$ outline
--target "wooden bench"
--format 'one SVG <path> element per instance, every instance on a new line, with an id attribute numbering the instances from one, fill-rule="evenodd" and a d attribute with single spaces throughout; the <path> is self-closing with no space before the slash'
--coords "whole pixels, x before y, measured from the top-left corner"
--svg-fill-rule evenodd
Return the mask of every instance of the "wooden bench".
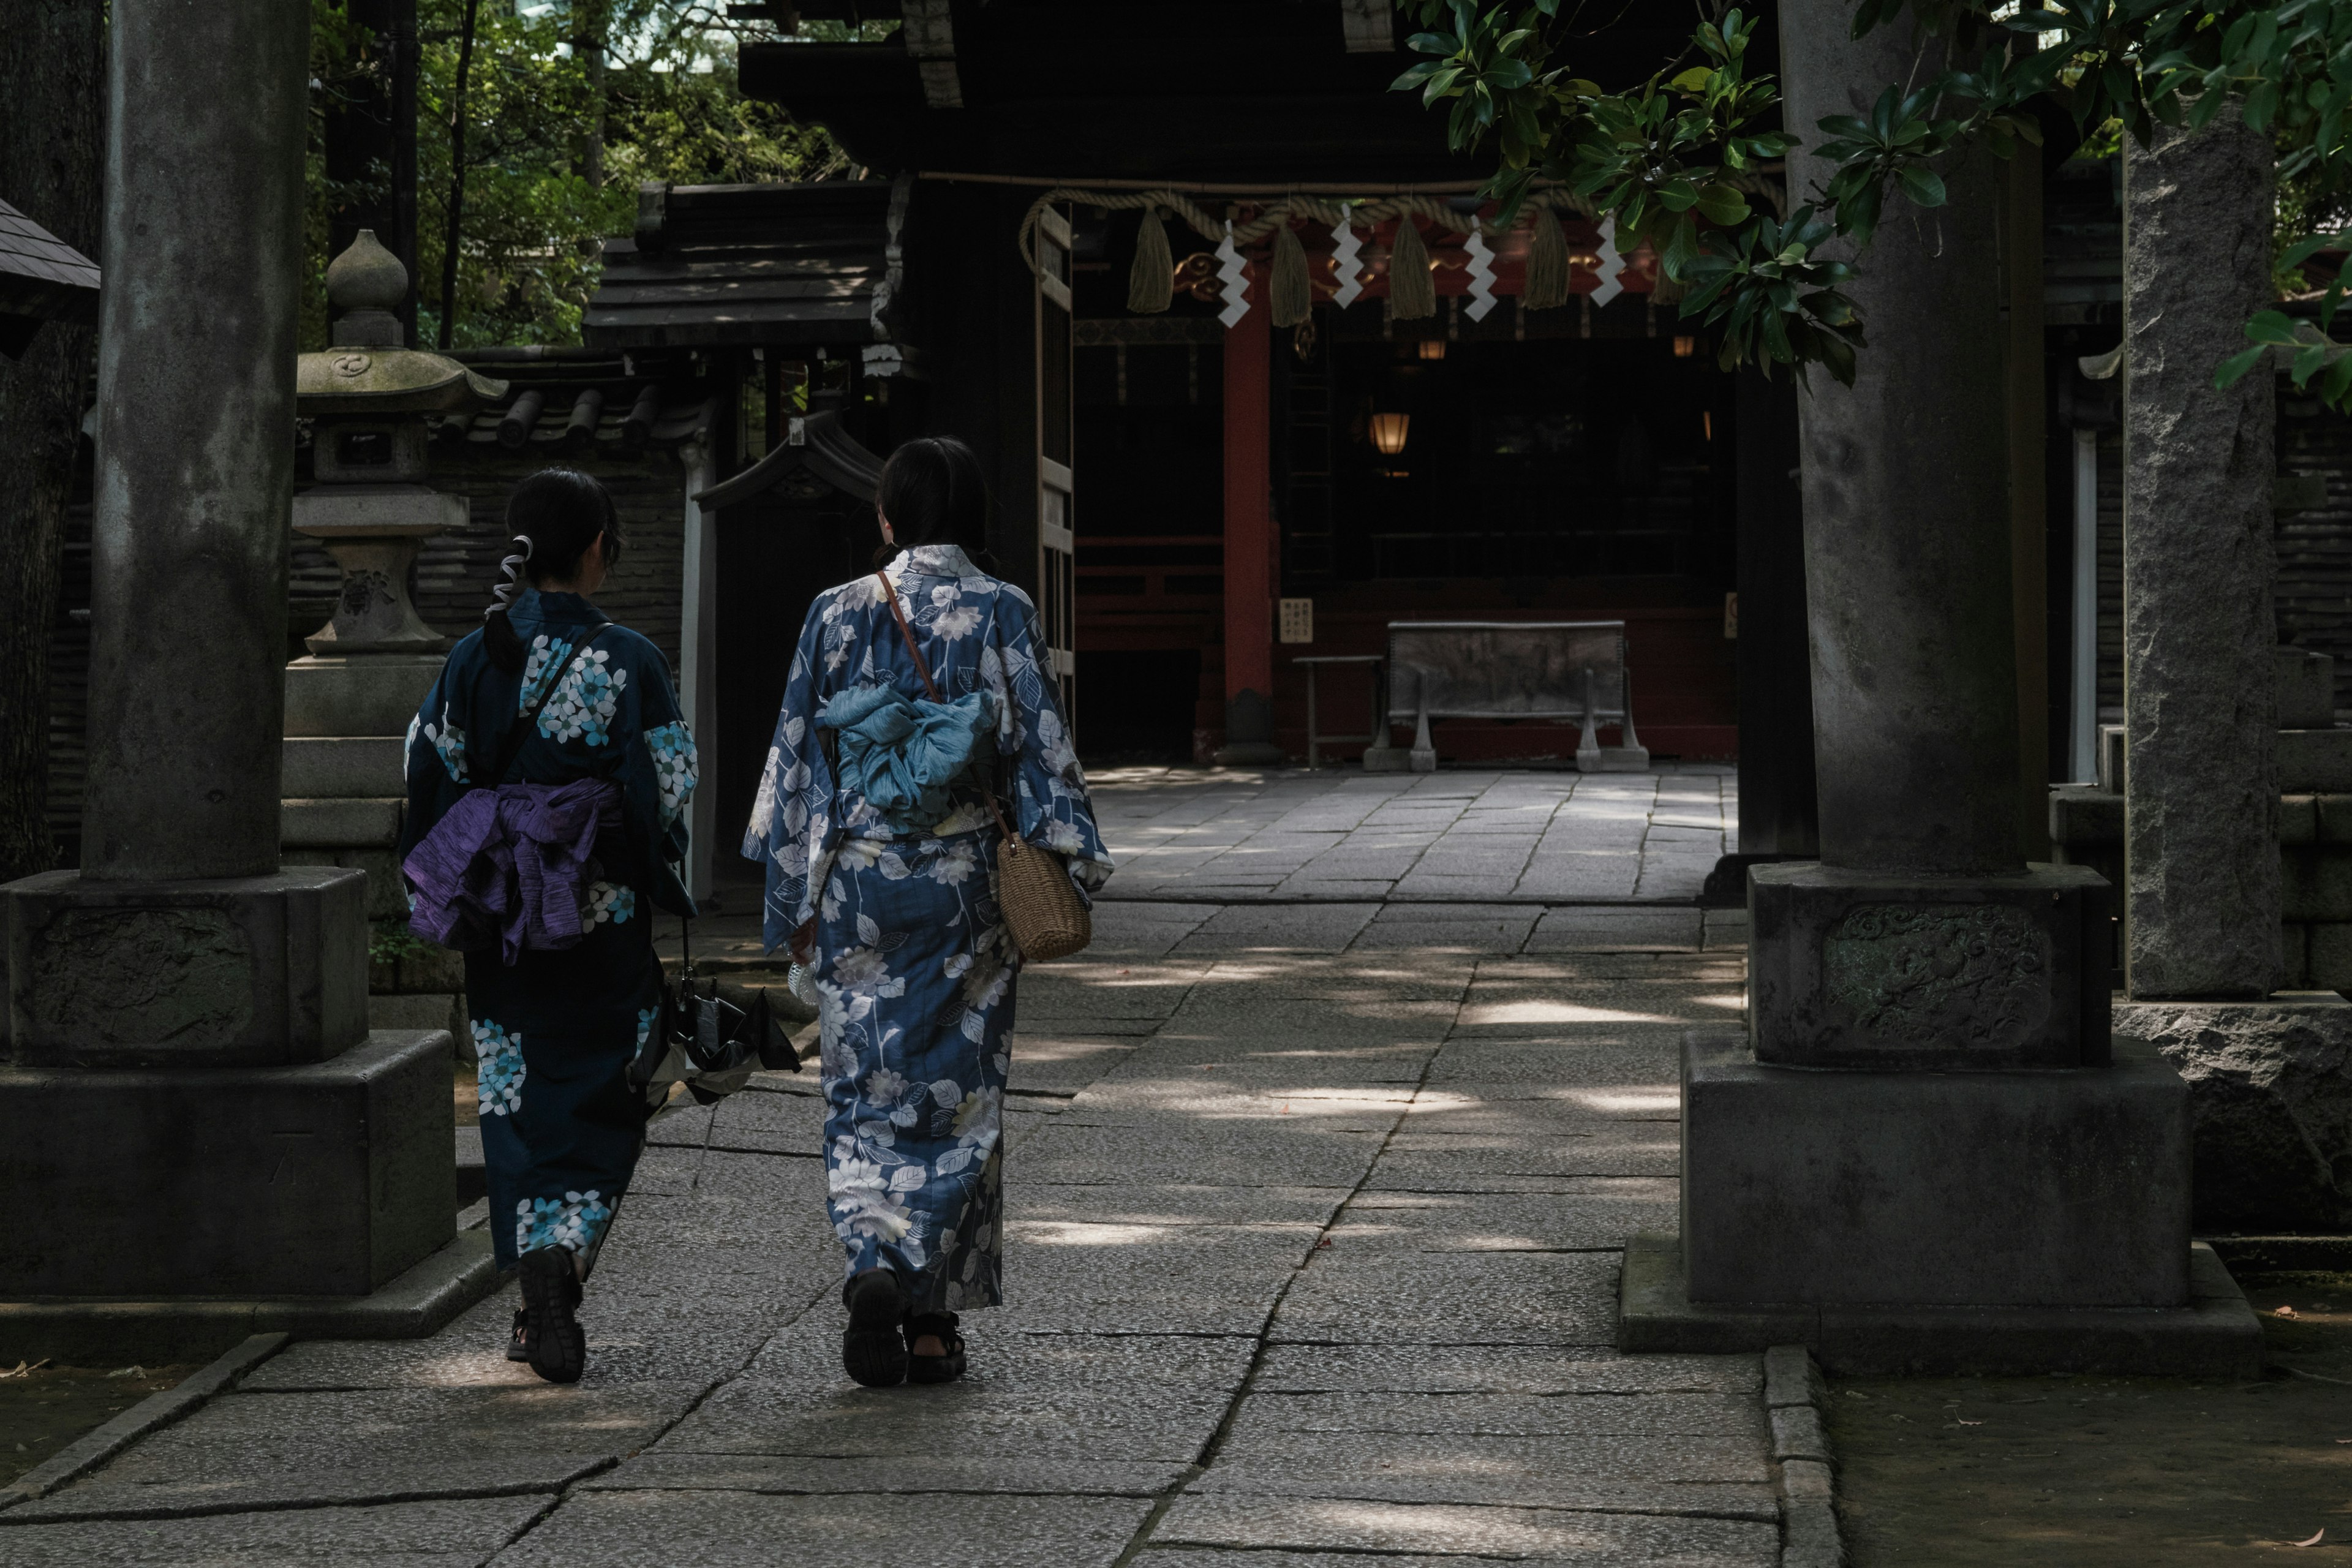
<path id="1" fill-rule="evenodd" d="M 1367 771 L 1433 771 L 1436 763 L 1430 725 L 1438 719 L 1574 721 L 1580 728 L 1575 763 L 1580 772 L 1645 771 L 1650 758 L 1638 741 L 1630 709 L 1630 678 L 1623 621 L 1589 622 L 1397 622 L 1389 626 L 1385 717 L 1388 726 L 1413 726 L 1415 738 L 1411 750 L 1381 746 L 1366 752 Z M 1605 724 L 1620 727 L 1622 745 L 1602 747 L 1596 731 Z"/>

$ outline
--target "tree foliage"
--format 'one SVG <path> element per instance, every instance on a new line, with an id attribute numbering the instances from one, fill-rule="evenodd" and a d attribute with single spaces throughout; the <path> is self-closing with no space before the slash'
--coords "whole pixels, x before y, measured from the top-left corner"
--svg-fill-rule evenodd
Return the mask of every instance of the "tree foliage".
<path id="1" fill-rule="evenodd" d="M 2216 5 L 2183 0 L 1862 0 L 1853 24 L 1856 37 L 1910 16 L 1917 54 L 1911 81 L 1885 88 L 1867 114 L 1830 116 L 1812 130 L 1811 151 L 1832 165 L 1826 181 L 1779 195 L 1787 216 L 1766 216 L 1745 198 L 1769 188 L 1757 178 L 1801 137 L 1755 129 L 1780 100 L 1769 76 L 1748 69 L 1744 56 L 1757 25 L 1736 9 L 1698 26 L 1688 52 L 1704 62 L 1613 93 L 1576 76 L 1566 59 L 1561 0 L 1410 0 L 1426 30 L 1410 41 L 1426 58 L 1397 79 L 1433 106 L 1449 100 L 1448 138 L 1458 150 L 1492 142 L 1499 165 L 1486 190 L 1512 211 L 1538 176 L 1569 184 L 1657 249 L 1665 276 L 1688 287 L 1682 312 L 1721 328 L 1723 363 L 1821 365 L 1850 383 L 1864 327 L 1838 287 L 1861 264 L 1823 258 L 1821 247 L 1841 237 L 1863 253 L 1892 198 L 1931 208 L 1948 199 L 1937 163 L 1978 142 L 2004 158 L 2042 139 L 2033 102 L 2054 99 L 2089 132 L 2111 121 L 2145 144 L 2158 125 L 2200 128 L 2234 100 L 2250 126 L 2273 135 L 2295 215 L 2337 223 L 2352 177 L 2346 110 L 2352 105 L 2352 4 L 2333 0 Z M 2320 330 L 2267 311 L 2248 325 L 2258 346 L 2217 372 L 2225 381 L 2245 373 L 2274 342 L 2298 343 L 2297 383 L 2320 374 L 2327 400 L 2352 408 L 2352 360 L 2323 341 L 2344 291 L 2338 276 L 2320 298 Z M 2284 243 L 2278 266 L 2288 276 L 2352 236 L 2314 229 Z"/>
<path id="2" fill-rule="evenodd" d="M 734 47 L 744 23 L 723 20 L 715 7 L 661 0 L 583 0 L 579 5 L 479 0 L 467 91 L 466 184 L 454 300 L 441 299 L 462 0 L 419 0 L 418 171 L 419 339 L 429 343 L 454 302 L 457 346 L 578 342 L 580 314 L 600 274 L 599 240 L 633 227 L 638 183 L 725 184 L 816 179 L 845 171 L 848 161 L 822 129 L 797 125 L 775 106 L 745 100 L 735 82 Z M 314 109 L 304 346 L 324 344 L 327 214 L 339 194 L 325 180 L 321 153 L 328 92 L 360 66 L 364 32 L 349 20 L 343 0 L 312 0 Z"/>

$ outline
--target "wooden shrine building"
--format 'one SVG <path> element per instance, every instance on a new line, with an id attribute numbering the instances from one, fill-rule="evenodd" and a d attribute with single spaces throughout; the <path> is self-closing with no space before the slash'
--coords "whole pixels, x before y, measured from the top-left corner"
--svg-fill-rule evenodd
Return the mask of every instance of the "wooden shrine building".
<path id="1" fill-rule="evenodd" d="M 1654 300 L 1654 258 L 1624 254 L 1565 203 L 1489 232 L 1472 192 L 1486 168 L 1445 151 L 1441 118 L 1388 85 L 1410 60 L 1389 5 L 1367 0 L 1217 1 L 1182 10 L 1056 1 L 806 0 L 802 17 L 905 16 L 887 42 L 749 45 L 740 58 L 743 89 L 831 130 L 868 177 L 826 186 L 649 190 L 637 236 L 608 245 L 604 285 L 583 321 L 592 346 L 734 353 L 748 418 L 721 473 L 791 439 L 813 390 L 838 396 L 841 428 L 876 455 L 912 434 L 958 434 L 982 452 L 1000 506 L 991 541 L 1001 569 L 1038 598 L 1089 760 L 1208 760 L 1236 739 L 1305 756 L 1306 656 L 1379 652 L 1390 620 L 1622 618 L 1628 623 L 1642 739 L 1661 756 L 1729 758 L 1739 747 L 1727 595 L 1736 584 L 1739 395 L 1706 342 Z M 1686 41 L 1688 17 L 1633 12 L 1600 35 L 1591 72 L 1646 76 Z M 1449 759 L 1567 757 L 1573 727 L 1454 721 L 1442 731 Z M 812 594 L 872 546 L 870 521 L 814 576 L 733 538 L 733 509 L 714 524 L 720 594 L 741 559 Z M 1366 672 L 1342 667 L 1321 677 L 1325 728 L 1362 729 Z M 1528 258 L 1538 223 L 1555 225 L 1567 288 L 1528 299 Z M 1433 287 L 1393 298 L 1389 276 L 1400 246 Z M 792 606 L 776 595 L 766 636 L 782 637 Z"/>

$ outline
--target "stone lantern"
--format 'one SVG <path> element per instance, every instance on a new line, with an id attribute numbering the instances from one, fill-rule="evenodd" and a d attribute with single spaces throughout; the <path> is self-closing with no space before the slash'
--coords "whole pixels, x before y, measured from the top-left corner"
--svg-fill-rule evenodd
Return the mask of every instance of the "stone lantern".
<path id="1" fill-rule="evenodd" d="M 405 269 L 369 230 L 364 229 L 326 271 L 330 307 L 336 313 L 331 350 L 299 356 L 297 415 L 315 421 L 313 450 L 316 487 L 295 497 L 293 513 L 295 531 L 323 541 L 343 574 L 333 617 L 305 642 L 312 657 L 444 653 L 449 641 L 422 623 L 408 597 L 406 582 L 423 538 L 466 523 L 466 499 L 434 491 L 425 485 L 429 416 L 471 411 L 503 395 L 507 387 L 446 357 L 405 347 L 395 309 L 408 288 Z"/>
<path id="2" fill-rule="evenodd" d="M 407 903 L 395 859 L 404 794 L 402 746 L 408 724 L 441 668 L 449 640 L 423 622 L 409 597 L 408 580 L 424 539 L 467 524 L 467 498 L 433 490 L 426 480 L 430 421 L 471 411 L 504 395 L 505 383 L 482 377 L 446 356 L 406 348 L 395 310 L 407 287 L 405 269 L 366 229 L 327 268 L 333 346 L 298 357 L 297 415 L 313 422 L 314 486 L 292 499 L 294 531 L 322 542 L 342 572 L 332 619 L 304 640 L 310 653 L 287 668 L 282 840 L 289 863 L 338 866 L 368 873 L 367 918 L 380 922 L 405 919 Z M 450 1028 L 464 1049 L 466 1028 L 457 1005 L 460 965 L 438 951 L 376 960 L 371 966 L 370 1020 L 378 1028 Z"/>

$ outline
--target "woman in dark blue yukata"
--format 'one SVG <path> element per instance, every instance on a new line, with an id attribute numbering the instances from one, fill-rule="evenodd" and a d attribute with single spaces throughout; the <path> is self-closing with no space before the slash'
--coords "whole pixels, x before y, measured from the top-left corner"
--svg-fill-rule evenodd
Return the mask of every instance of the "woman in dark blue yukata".
<path id="1" fill-rule="evenodd" d="M 765 938 L 771 952 L 789 943 L 807 972 L 820 1012 L 830 1216 L 845 1250 L 844 1363 L 853 1379 L 871 1385 L 952 1380 L 965 1366 L 958 1312 L 998 1304 L 1003 1224 L 1001 1121 L 1019 956 L 995 899 L 995 854 L 1002 837 L 985 792 L 997 789 L 1020 837 L 1061 857 L 1083 898 L 1110 875 L 1033 604 L 1021 591 L 982 570 L 987 499 L 979 462 L 961 441 L 923 437 L 899 447 L 883 469 L 877 501 L 887 568 L 819 595 L 805 620 L 743 853 L 766 864 Z"/>
<path id="2" fill-rule="evenodd" d="M 540 883 L 527 933 L 519 910 L 499 942 L 466 953 L 467 1003 L 478 1066 L 478 1102 L 494 1247 L 500 1266 L 518 1268 L 522 1297 L 508 1353 L 553 1382 L 576 1382 L 585 1365 L 585 1338 L 575 1315 L 583 1287 L 631 1177 L 642 1143 L 648 1106 L 626 1071 L 660 1016 L 663 977 L 649 930 L 655 907 L 691 917 L 695 908 L 677 868 L 686 843 L 681 818 L 697 780 L 697 755 L 661 653 L 646 637 L 612 624 L 591 600 L 624 544 L 612 498 L 594 478 L 570 468 L 549 468 L 522 480 L 509 499 L 508 528 L 530 585 L 457 645 L 408 732 L 404 858 L 472 792 L 505 784 L 549 787 L 470 801 L 460 819 L 486 818 L 494 802 L 547 815 L 550 788 L 597 782 L 555 799 L 585 799 L 596 816 L 592 859 L 560 897 Z M 558 903 L 559 947 L 541 944 L 540 905 Z M 510 834 L 513 855 L 529 847 Z"/>

